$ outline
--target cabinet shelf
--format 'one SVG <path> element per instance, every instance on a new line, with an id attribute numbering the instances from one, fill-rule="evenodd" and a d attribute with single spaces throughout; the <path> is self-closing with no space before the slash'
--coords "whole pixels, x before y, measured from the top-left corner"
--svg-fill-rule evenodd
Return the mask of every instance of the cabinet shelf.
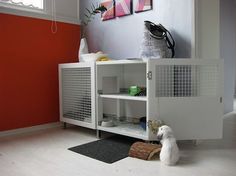
<path id="1" fill-rule="evenodd" d="M 147 132 L 144 130 L 143 129 L 139 124 L 125 123 L 120 123 L 119 125 L 112 127 L 106 127 L 98 126 L 98 130 L 100 130 L 108 132 L 122 135 L 135 137 L 136 138 L 143 139 L 143 140 L 147 139 Z"/>
<path id="2" fill-rule="evenodd" d="M 115 99 L 126 100 L 141 101 L 147 101 L 147 97 L 145 96 L 132 96 L 128 94 L 102 94 L 98 96 L 102 97 L 100 98 Z"/>

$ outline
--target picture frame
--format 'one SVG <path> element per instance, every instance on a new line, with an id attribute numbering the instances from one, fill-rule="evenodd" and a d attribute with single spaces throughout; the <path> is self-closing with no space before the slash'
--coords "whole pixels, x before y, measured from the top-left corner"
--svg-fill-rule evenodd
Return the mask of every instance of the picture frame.
<path id="1" fill-rule="evenodd" d="M 101 15 L 102 21 L 105 21 L 113 19 L 116 17 L 115 14 L 115 1 L 113 0 L 106 0 L 102 2 L 101 1 L 101 6 L 105 6 L 107 9 L 107 11 L 103 12 Z"/>
<path id="2" fill-rule="evenodd" d="M 134 5 L 135 13 L 138 13 L 151 10 L 153 9 L 153 0 L 134 0 Z"/>
<path id="3" fill-rule="evenodd" d="M 133 13 L 133 5 L 132 0 L 116 0 L 115 7 L 115 9 L 116 17 L 120 17 L 130 15 Z"/>

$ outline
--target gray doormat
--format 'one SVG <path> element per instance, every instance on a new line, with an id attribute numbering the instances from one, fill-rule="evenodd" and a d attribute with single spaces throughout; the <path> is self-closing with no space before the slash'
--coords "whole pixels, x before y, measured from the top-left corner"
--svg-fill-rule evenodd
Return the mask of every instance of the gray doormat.
<path id="1" fill-rule="evenodd" d="M 115 136 L 108 138 L 89 143 L 74 147 L 68 149 L 70 150 L 77 153 L 81 154 L 94 159 L 110 164 L 125 158 L 129 156 L 128 155 L 130 148 L 132 144 L 138 141 L 137 139 L 130 138 L 122 136 Z"/>

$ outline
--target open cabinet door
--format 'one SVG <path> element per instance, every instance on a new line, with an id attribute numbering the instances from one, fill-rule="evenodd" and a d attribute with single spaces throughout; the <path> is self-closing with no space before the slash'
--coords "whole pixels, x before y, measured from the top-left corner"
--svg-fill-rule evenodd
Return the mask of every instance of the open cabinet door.
<path id="1" fill-rule="evenodd" d="M 154 59 L 152 60 L 148 60 L 148 101 L 148 118 L 152 120 L 158 119 L 162 121 L 173 129 L 175 136 L 178 140 L 190 140 L 211 139 L 222 138 L 223 124 L 223 101 L 222 97 L 223 91 L 223 61 L 219 60 L 209 60 L 187 59 Z M 155 134 L 152 134 L 151 130 L 149 130 L 149 136 L 151 139 L 155 138 Z"/>

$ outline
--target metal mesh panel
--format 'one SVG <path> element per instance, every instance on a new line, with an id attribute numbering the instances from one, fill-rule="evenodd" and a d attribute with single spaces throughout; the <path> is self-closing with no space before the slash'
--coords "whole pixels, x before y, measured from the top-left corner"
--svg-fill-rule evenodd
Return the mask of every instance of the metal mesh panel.
<path id="1" fill-rule="evenodd" d="M 92 122 L 91 115 L 91 68 L 66 68 L 62 69 L 62 99 L 63 113 L 63 117 L 76 120 L 90 123 Z"/>
<path id="2" fill-rule="evenodd" d="M 214 65 L 160 65 L 156 65 L 156 97 L 186 97 L 209 96 L 215 96 L 218 90 L 219 76 L 219 70 L 218 66 Z"/>

